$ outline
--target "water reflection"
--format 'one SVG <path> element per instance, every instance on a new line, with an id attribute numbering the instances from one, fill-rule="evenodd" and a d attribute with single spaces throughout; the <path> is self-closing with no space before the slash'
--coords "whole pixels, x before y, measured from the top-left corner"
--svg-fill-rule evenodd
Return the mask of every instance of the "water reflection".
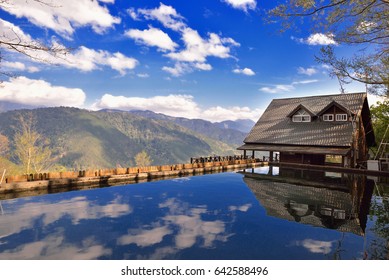
<path id="1" fill-rule="evenodd" d="M 332 229 L 336 229 L 342 232 L 350 232 L 362 236 L 365 232 L 367 217 L 374 186 L 374 181 L 368 179 L 364 176 L 352 175 L 334 176 L 323 171 L 310 171 L 287 169 L 282 169 L 276 171 L 277 177 L 272 173 L 263 174 L 259 173 L 245 173 L 244 181 L 253 192 L 260 203 L 266 210 L 268 215 L 279 218 L 304 224 Z"/>
<path id="2" fill-rule="evenodd" d="M 181 178 L 147 183 L 7 200 L 1 201 L 0 226 L 0 259 L 327 259 L 331 258 L 358 259 L 387 258 L 389 235 L 389 189 L 384 185 L 380 188 L 372 181 L 360 176 L 341 176 L 337 174 L 311 173 L 300 171 L 261 168 L 244 174 L 228 173 Z"/>
<path id="3" fill-rule="evenodd" d="M 335 258 L 339 258 L 345 232 L 361 236 L 365 239 L 362 258 L 385 259 L 389 258 L 389 204 L 388 197 L 385 198 L 385 190 L 389 190 L 385 186 L 379 197 L 379 203 L 375 204 L 378 194 L 374 194 L 378 185 L 376 181 L 380 178 L 369 179 L 365 176 L 353 174 L 343 174 L 320 171 L 312 171 L 273 167 L 268 169 L 263 168 L 245 170 L 243 179 L 266 211 L 267 215 L 281 219 L 307 225 L 335 230 L 342 233 L 339 240 L 325 241 L 310 239 L 292 241 L 292 246 L 301 246 L 313 253 L 329 254 L 332 250 L 335 254 Z M 374 226 L 366 233 L 368 219 L 376 221 Z M 367 239 L 374 232 L 374 240 L 367 245 Z M 380 230 L 376 227 L 381 225 Z M 379 242 L 379 246 L 374 245 Z"/>
<path id="4" fill-rule="evenodd" d="M 47 196 L 2 201 L 4 212 L 0 217 L 0 259 L 155 259 L 176 258 L 181 252 L 193 247 L 207 250 L 215 247 L 217 242 L 226 242 L 231 235 L 225 225 L 233 219 L 233 215 L 223 219 L 218 219 L 217 207 L 210 207 L 206 204 L 192 202 L 194 194 L 192 189 L 188 194 L 181 186 L 188 183 L 189 178 L 157 182 L 149 188 L 147 184 L 131 187 L 120 187 L 109 189 L 98 189 L 89 191 L 65 193 Z M 225 211 L 247 211 L 250 205 L 227 205 Z M 159 184 L 165 185 L 160 189 Z"/>

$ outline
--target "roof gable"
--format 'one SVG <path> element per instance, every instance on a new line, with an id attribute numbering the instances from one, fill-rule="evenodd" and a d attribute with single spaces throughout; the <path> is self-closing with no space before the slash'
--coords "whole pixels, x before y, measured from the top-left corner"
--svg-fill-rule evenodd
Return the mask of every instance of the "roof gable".
<path id="1" fill-rule="evenodd" d="M 351 111 L 351 110 L 342 105 L 338 102 L 334 100 L 333 101 L 323 108 L 317 115 L 320 116 L 326 112 L 329 109 L 334 106 L 337 107 L 343 111 L 348 115 L 351 116 L 355 115 L 355 113 Z"/>
<path id="2" fill-rule="evenodd" d="M 307 112 L 311 117 L 315 116 L 315 115 L 312 111 L 302 104 L 299 104 L 296 108 L 287 115 L 287 117 L 291 117 L 296 114 L 296 113 L 302 109 L 303 110 Z"/>

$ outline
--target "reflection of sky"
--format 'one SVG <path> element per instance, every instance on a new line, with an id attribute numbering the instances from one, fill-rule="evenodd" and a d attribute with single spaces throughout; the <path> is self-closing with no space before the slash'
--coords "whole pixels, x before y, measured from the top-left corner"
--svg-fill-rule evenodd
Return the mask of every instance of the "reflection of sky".
<path id="1" fill-rule="evenodd" d="M 313 227 L 268 216 L 265 210 L 244 182 L 240 174 L 230 173 L 222 173 L 183 179 L 166 180 L 142 184 L 72 192 L 2 201 L 4 212 L 0 217 L 0 259 L 242 259 L 327 259 L 333 254 L 341 240 L 343 258 L 362 258 L 363 238 L 349 233 L 343 234 L 334 230 Z"/>

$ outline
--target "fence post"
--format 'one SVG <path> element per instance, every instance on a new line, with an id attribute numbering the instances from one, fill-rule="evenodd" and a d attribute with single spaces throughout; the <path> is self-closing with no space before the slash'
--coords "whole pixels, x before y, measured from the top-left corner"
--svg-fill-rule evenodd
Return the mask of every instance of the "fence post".
<path id="1" fill-rule="evenodd" d="M 3 174 L 0 181 L 0 185 L 2 183 L 6 172 L 6 169 L 4 169 Z"/>

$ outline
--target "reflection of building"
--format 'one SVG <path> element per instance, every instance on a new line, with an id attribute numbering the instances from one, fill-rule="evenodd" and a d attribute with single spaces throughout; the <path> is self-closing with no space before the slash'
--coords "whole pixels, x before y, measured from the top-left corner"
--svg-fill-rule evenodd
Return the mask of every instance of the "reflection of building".
<path id="1" fill-rule="evenodd" d="M 269 151 L 271 159 L 274 152 L 279 152 L 280 156 L 279 161 L 289 163 L 324 165 L 339 165 L 347 167 L 355 167 L 366 162 L 368 155 L 368 148 L 375 144 L 375 139 L 371 124 L 370 113 L 366 93 L 347 94 L 280 99 L 274 99 L 244 140 L 245 144 L 237 149 L 243 150 L 245 156 L 247 151 Z"/>
<path id="2" fill-rule="evenodd" d="M 266 210 L 268 215 L 274 217 L 305 224 L 333 229 L 343 232 L 350 232 L 359 235 L 364 235 L 366 224 L 370 200 L 372 193 L 372 185 L 364 179 L 360 177 L 338 178 L 331 178 L 328 183 L 321 181 L 313 182 L 301 180 L 297 181 L 295 176 L 293 183 L 289 183 L 287 178 L 245 173 L 244 181 L 255 195 L 259 202 Z M 324 171 L 321 179 L 324 180 Z"/>

